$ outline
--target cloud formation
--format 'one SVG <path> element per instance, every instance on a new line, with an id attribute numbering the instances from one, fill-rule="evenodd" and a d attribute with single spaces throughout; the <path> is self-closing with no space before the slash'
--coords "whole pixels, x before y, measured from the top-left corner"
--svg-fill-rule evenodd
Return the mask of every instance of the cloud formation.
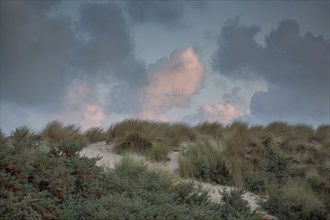
<path id="1" fill-rule="evenodd" d="M 249 79 L 254 80 L 261 77 L 270 85 L 267 92 L 257 92 L 252 98 L 250 108 L 252 115 L 266 122 L 273 120 L 303 121 L 310 123 L 325 123 L 329 122 L 329 45 L 323 37 L 319 36 L 315 36 L 309 32 L 302 34 L 300 31 L 299 24 L 293 20 L 282 20 L 276 29 L 272 30 L 265 38 L 265 46 L 258 44 L 255 40 L 255 36 L 261 29 L 256 26 L 246 26 L 241 24 L 238 18 L 227 22 L 223 27 L 218 42 L 219 47 L 213 56 L 213 68 L 221 74 L 233 79 Z"/>
<path id="2" fill-rule="evenodd" d="M 85 82 L 79 80 L 75 80 L 68 88 L 65 98 L 65 108 L 61 112 L 54 114 L 50 115 L 50 120 L 60 120 L 66 123 L 78 123 L 84 128 L 95 126 L 102 126 L 106 118 L 106 113 L 104 107 L 100 101 L 100 94 L 97 93 L 97 89 L 92 87 Z"/>
<path id="3" fill-rule="evenodd" d="M 199 109 L 196 113 L 188 115 L 181 120 L 188 123 L 194 124 L 198 123 L 202 121 L 214 122 L 218 122 L 224 124 L 228 124 L 236 120 L 246 116 L 246 113 L 242 112 L 238 107 L 233 104 L 229 103 L 220 103 L 216 104 L 206 104 L 200 107 Z"/>
<path id="4" fill-rule="evenodd" d="M 109 3 L 103 4 L 95 3 L 83 3 L 80 7 L 80 18 L 76 25 L 76 29 L 88 38 L 80 40 L 76 50 L 75 65 L 89 77 L 90 81 L 97 83 L 106 81 L 111 89 L 107 99 L 109 102 L 106 107 L 108 113 L 112 112 L 121 113 L 134 113 L 139 110 L 140 106 L 138 99 L 140 89 L 147 83 L 146 67 L 144 63 L 136 59 L 134 53 L 134 44 L 130 33 L 129 28 L 125 22 L 123 12 L 119 6 Z"/>
<path id="5" fill-rule="evenodd" d="M 108 94 L 108 100 L 112 100 L 108 107 L 108 111 L 121 112 L 125 111 L 131 113 L 139 107 L 138 99 L 139 91 L 147 82 L 146 68 L 144 63 L 136 59 L 134 52 L 134 46 L 130 31 L 124 20 L 123 11 L 117 5 L 110 3 L 81 3 L 78 20 L 73 24 L 71 18 L 55 15 L 49 16 L 50 12 L 58 2 L 52 1 L 43 2 L 25 1 L 6 1 L 1 3 L 1 101 L 24 107 L 37 107 L 45 106 L 49 112 L 57 112 L 63 107 L 66 90 L 77 77 L 86 80 L 91 84 L 107 83 L 109 87 L 114 89 Z M 132 101 L 122 102 L 123 98 Z"/>
<path id="6" fill-rule="evenodd" d="M 167 27 L 176 26 L 182 22 L 182 18 L 184 7 L 183 2 L 175 1 L 166 2 L 166 3 L 159 1 L 128 1 L 126 4 L 126 8 L 129 15 L 131 21 L 136 24 L 148 23 L 153 23 L 162 25 Z"/>
<path id="7" fill-rule="evenodd" d="M 176 50 L 167 58 L 160 59 L 148 69 L 149 77 L 149 84 L 143 89 L 142 100 L 143 107 L 141 115 L 143 118 L 154 119 L 161 113 L 166 111 L 174 107 L 185 108 L 189 107 L 191 96 L 195 94 L 201 88 L 204 81 L 205 73 L 204 66 L 200 63 L 199 58 L 194 49 L 190 47 L 179 50 Z"/>
<path id="8" fill-rule="evenodd" d="M 223 103 L 225 104 L 206 105 L 201 108 L 201 112 L 205 120 L 213 122 L 216 121 L 225 124 L 227 124 L 231 122 L 239 117 L 242 117 L 244 114 L 238 110 L 235 106 L 229 103 Z"/>
<path id="9" fill-rule="evenodd" d="M 138 25 L 147 23 L 159 25 L 163 27 L 171 29 L 176 28 L 181 28 L 185 26 L 184 15 L 187 7 L 190 7 L 194 9 L 202 9 L 206 7 L 207 2 L 197 1 L 178 1 L 174 0 L 175 1 L 129 1 L 125 2 L 125 8 L 129 18 L 132 23 Z"/>
<path id="10" fill-rule="evenodd" d="M 57 3 L 50 1 L 37 3 L 25 1 L 5 1 L 1 3 L 1 99 L 18 104 L 33 106 L 37 104 L 43 104 L 53 108 L 59 105 L 52 105 L 52 103 L 58 103 L 63 95 L 63 89 L 68 83 L 64 74 L 66 67 L 67 60 L 70 60 L 70 49 L 72 44 L 74 44 L 74 35 L 66 20 L 58 17 L 50 19 L 47 18 L 48 10 Z"/>

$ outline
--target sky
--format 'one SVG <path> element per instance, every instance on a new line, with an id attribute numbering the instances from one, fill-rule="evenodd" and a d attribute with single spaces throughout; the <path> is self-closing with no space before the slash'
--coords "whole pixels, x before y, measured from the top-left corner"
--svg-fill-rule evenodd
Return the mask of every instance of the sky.
<path id="1" fill-rule="evenodd" d="M 84 129 L 96 126 L 105 127 L 128 118 L 187 123 L 194 124 L 205 121 L 228 124 L 234 121 L 241 121 L 251 124 L 267 124 L 273 121 L 285 121 L 289 123 L 305 123 L 314 126 L 330 123 L 330 93 L 329 52 L 330 48 L 329 19 L 329 1 L 139 1 L 15 1 L 1 0 L 1 22 L 0 129 L 8 134 L 15 128 L 25 125 L 38 130 L 53 120 L 59 120 L 66 124 L 77 124 Z"/>

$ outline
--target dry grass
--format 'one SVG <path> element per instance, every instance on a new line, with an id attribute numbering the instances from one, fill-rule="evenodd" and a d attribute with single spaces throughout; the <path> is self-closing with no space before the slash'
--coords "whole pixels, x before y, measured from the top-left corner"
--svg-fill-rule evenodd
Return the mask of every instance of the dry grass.
<path id="1" fill-rule="evenodd" d="M 95 143 L 99 142 L 107 140 L 106 139 L 106 133 L 103 128 L 99 127 L 92 127 L 85 131 L 84 134 L 87 139 L 90 143 Z"/>
<path id="2" fill-rule="evenodd" d="M 316 132 L 316 136 L 315 134 L 317 140 L 321 142 L 324 147 L 325 148 L 329 150 L 330 148 L 330 125 L 321 125 L 317 128 Z"/>
<path id="3" fill-rule="evenodd" d="M 78 144 L 83 146 L 87 144 L 87 140 L 85 136 L 81 133 L 81 128 L 77 126 L 72 124 L 70 125 L 63 125 L 63 123 L 59 121 L 53 121 L 49 123 L 48 123 L 41 133 L 43 140 L 47 142 L 52 144 L 64 142 Z"/>

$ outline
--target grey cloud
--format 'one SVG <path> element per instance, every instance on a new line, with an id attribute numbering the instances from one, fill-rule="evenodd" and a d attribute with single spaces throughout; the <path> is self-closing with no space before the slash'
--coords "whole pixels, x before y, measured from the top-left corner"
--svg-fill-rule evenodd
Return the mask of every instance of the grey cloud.
<path id="1" fill-rule="evenodd" d="M 253 80 L 256 77 L 261 77 L 265 79 L 269 85 L 269 90 L 266 92 L 258 92 L 252 97 L 250 108 L 252 115 L 264 121 L 279 120 L 301 120 L 310 123 L 322 123 L 329 122 L 329 45 L 323 37 L 319 36 L 315 36 L 311 33 L 301 34 L 299 26 L 297 22 L 293 20 L 282 20 L 279 24 L 277 28 L 270 32 L 265 41 L 266 45 L 262 46 L 256 42 L 254 38 L 260 29 L 255 26 L 242 26 L 237 18 L 226 23 L 222 30 L 221 36 L 218 41 L 219 47 L 213 57 L 213 66 L 215 70 L 228 77 L 233 78 L 245 78 Z"/>
<path id="2" fill-rule="evenodd" d="M 110 4 L 83 3 L 80 7 L 80 19 L 76 24 L 76 28 L 78 32 L 87 37 L 87 40 L 82 40 L 79 45 L 76 51 L 76 65 L 91 74 L 94 74 L 103 69 L 107 69 L 127 57 L 132 51 L 133 45 L 124 21 L 121 10 L 117 5 Z"/>
<path id="3" fill-rule="evenodd" d="M 87 36 L 87 40 L 80 41 L 75 58 L 76 65 L 83 71 L 92 78 L 96 75 L 100 75 L 111 84 L 115 84 L 112 88 L 108 98 L 110 104 L 107 106 L 108 112 L 127 113 L 137 112 L 139 108 L 139 102 L 138 97 L 140 88 L 147 82 L 146 72 L 144 63 L 136 59 L 134 55 L 134 45 L 128 28 L 124 19 L 122 10 L 117 5 L 106 3 L 108 4 L 82 3 L 80 10 L 80 19 L 76 24 L 77 30 Z"/>
<path id="4" fill-rule="evenodd" d="M 126 9 L 129 15 L 130 19 L 133 23 L 139 24 L 147 22 L 153 23 L 160 24 L 167 27 L 173 27 L 178 25 L 182 25 L 182 18 L 184 7 L 184 3 L 179 1 L 128 1 L 126 4 Z"/>
<path id="5" fill-rule="evenodd" d="M 1 3 L 1 99 L 11 102 L 18 103 L 25 105 L 46 104 L 50 106 L 59 100 L 66 85 L 66 81 L 64 73 L 66 61 L 70 58 L 70 48 L 74 41 L 74 36 L 66 20 L 61 18 L 47 19 L 45 12 L 54 4 L 46 3 L 35 4 L 36 2 L 5 1 Z"/>
<path id="6" fill-rule="evenodd" d="M 138 91 L 147 81 L 146 77 L 145 64 L 134 57 L 134 44 L 129 29 L 124 19 L 122 10 L 113 3 L 82 3 L 80 8 L 78 21 L 74 24 L 74 30 L 70 19 L 56 16 L 48 17 L 47 13 L 56 5 L 55 1 L 38 2 L 34 1 L 6 1 L 1 3 L 1 101 L 28 107 L 45 106 L 53 112 L 64 104 L 64 98 L 68 87 L 77 76 L 83 80 L 87 80 L 90 84 L 107 83 L 114 88 L 108 95 L 108 100 L 112 100 L 107 111 L 123 112 L 124 108 L 132 112 L 134 108 L 138 108 L 137 101 L 122 101 L 126 99 L 138 100 Z M 123 96 L 118 95 L 125 91 Z"/>
<path id="7" fill-rule="evenodd" d="M 258 65 L 262 56 L 262 47 L 256 43 L 254 38 L 257 33 L 262 29 L 257 26 L 244 26 L 240 24 L 239 17 L 234 18 L 236 19 L 229 19 L 224 25 L 221 31 L 221 35 L 218 39 L 218 43 L 219 47 L 213 55 L 212 60 L 212 65 L 214 70 L 218 71 L 222 74 L 229 77 L 234 78 L 248 78 L 252 76 L 243 72 L 244 68 L 250 68 L 254 69 L 254 66 Z"/>

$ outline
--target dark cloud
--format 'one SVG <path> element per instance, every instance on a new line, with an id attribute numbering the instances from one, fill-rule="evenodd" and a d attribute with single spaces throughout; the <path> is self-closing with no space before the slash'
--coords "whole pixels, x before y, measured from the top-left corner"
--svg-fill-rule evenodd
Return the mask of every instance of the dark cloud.
<path id="1" fill-rule="evenodd" d="M 114 84 L 108 98 L 109 102 L 108 111 L 120 113 L 130 113 L 138 111 L 139 105 L 138 97 L 140 88 L 147 82 L 146 75 L 145 64 L 134 57 L 134 45 L 128 28 L 124 19 L 122 10 L 117 6 L 113 4 L 108 4 L 83 3 L 80 8 L 80 20 L 75 24 L 78 31 L 87 38 L 81 41 L 77 50 L 77 54 L 75 58 L 76 65 L 89 75 L 92 79 L 97 75 L 101 75 L 104 80 L 108 80 L 109 85 Z"/>
<path id="2" fill-rule="evenodd" d="M 231 19 L 226 22 L 222 28 L 221 36 L 218 40 L 219 49 L 213 54 L 213 60 L 212 64 L 214 69 L 224 75 L 233 78 L 248 78 L 252 76 L 243 71 L 245 68 L 249 68 L 254 69 L 254 66 L 258 65 L 262 56 L 262 47 L 256 43 L 254 38 L 257 33 L 262 29 L 257 26 L 252 26 L 248 27 L 240 24 L 239 17 L 237 17 L 233 20 Z"/>
<path id="3" fill-rule="evenodd" d="M 76 58 L 77 63 L 76 65 L 85 71 L 90 74 L 94 74 L 101 70 L 108 69 L 128 56 L 132 51 L 133 46 L 125 22 L 123 18 L 121 9 L 118 6 L 111 4 L 82 3 L 80 7 L 80 18 L 76 25 L 77 31 L 86 39 L 82 39 L 76 51 Z"/>
<path id="4" fill-rule="evenodd" d="M 265 38 L 265 46 L 260 45 L 255 41 L 255 37 L 260 28 L 253 26 L 245 26 L 240 23 L 238 18 L 227 22 L 222 29 L 221 36 L 218 41 L 219 47 L 213 57 L 213 69 L 230 78 L 237 78 L 254 79 L 259 76 L 265 79 L 269 86 L 268 92 L 256 92 L 252 99 L 250 109 L 252 115 L 265 121 L 276 120 L 300 120 L 312 123 L 329 122 L 329 45 L 323 37 L 314 35 L 308 32 L 304 34 L 300 33 L 299 24 L 293 20 L 282 20 L 276 28 Z"/>
<path id="5" fill-rule="evenodd" d="M 18 103 L 25 105 L 46 104 L 51 106 L 51 104 L 58 101 L 63 94 L 66 83 L 64 73 L 67 61 L 70 57 L 70 49 L 74 41 L 73 33 L 65 19 L 59 18 L 48 19 L 45 12 L 57 2 L 37 2 L 7 1 L 1 1 L 1 100 Z"/>
<path id="6" fill-rule="evenodd" d="M 125 2 L 125 7 L 129 17 L 130 21 L 134 24 L 139 24 L 150 23 L 162 26 L 168 28 L 181 28 L 186 26 L 185 22 L 183 18 L 187 7 L 198 10 L 206 8 L 207 2 L 205 1 L 175 1 L 177 0 L 169 1 L 151 1 L 153 0 L 146 1 L 142 1 L 136 0 L 138 1 L 129 1 Z"/>
<path id="7" fill-rule="evenodd" d="M 32 107 L 44 105 L 55 111 L 54 106 L 61 107 L 69 87 L 77 77 L 91 84 L 106 83 L 113 88 L 108 95 L 108 100 L 111 100 L 108 111 L 122 112 L 126 108 L 130 113 L 134 108 L 138 108 L 136 101 L 123 102 L 124 99 L 138 100 L 138 91 L 147 82 L 145 64 L 135 58 L 133 41 L 128 27 L 125 22 L 121 8 L 111 3 L 81 3 L 78 20 L 73 26 L 70 19 L 56 16 L 49 16 L 48 12 L 56 5 L 57 1 L 36 2 L 38 1 L 6 1 L 1 3 L 1 100 L 21 106 Z"/>
<path id="8" fill-rule="evenodd" d="M 184 8 L 184 3 L 179 1 L 168 1 L 164 2 L 160 1 L 128 1 L 126 4 L 126 8 L 129 15 L 130 19 L 133 23 L 139 24 L 147 22 L 152 23 L 159 24 L 163 25 L 167 27 L 171 27 L 176 26 L 182 24 L 182 20 Z"/>

